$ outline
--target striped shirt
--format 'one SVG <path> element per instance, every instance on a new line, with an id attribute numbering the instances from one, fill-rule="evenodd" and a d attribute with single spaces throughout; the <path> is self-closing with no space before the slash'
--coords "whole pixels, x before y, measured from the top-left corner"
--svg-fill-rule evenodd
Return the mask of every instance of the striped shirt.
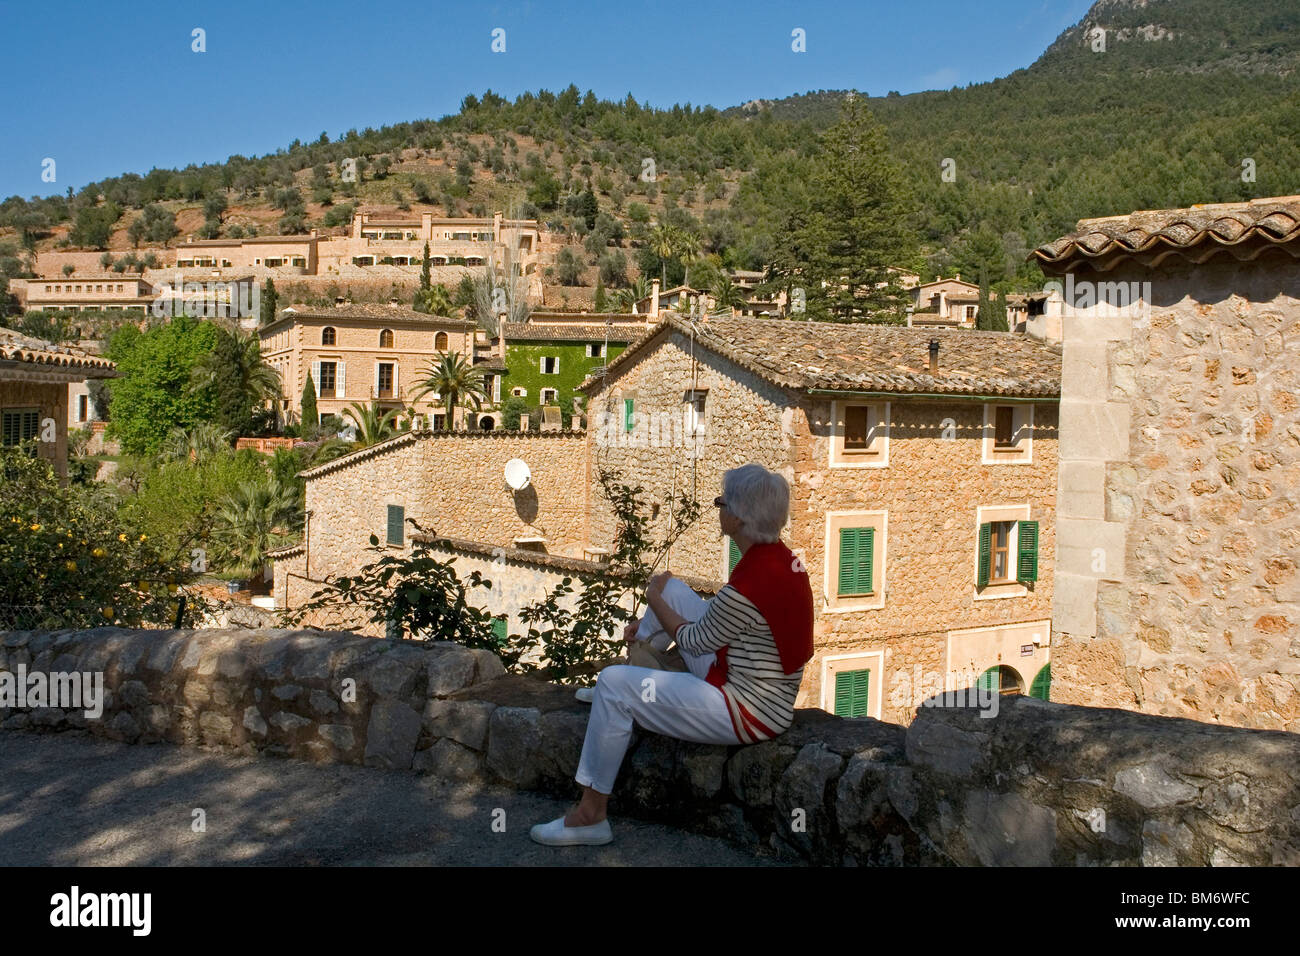
<path id="1" fill-rule="evenodd" d="M 717 651 L 719 662 L 725 662 L 725 681 L 717 684 L 727 702 L 734 731 L 741 743 L 752 743 L 773 738 L 788 729 L 793 720 L 795 701 L 803 674 L 803 667 L 785 675 L 771 629 L 756 606 L 728 583 L 708 602 L 705 614 L 696 622 L 683 624 L 676 633 L 676 642 L 682 650 L 699 656 Z M 710 684 L 719 668 L 710 671 Z"/>

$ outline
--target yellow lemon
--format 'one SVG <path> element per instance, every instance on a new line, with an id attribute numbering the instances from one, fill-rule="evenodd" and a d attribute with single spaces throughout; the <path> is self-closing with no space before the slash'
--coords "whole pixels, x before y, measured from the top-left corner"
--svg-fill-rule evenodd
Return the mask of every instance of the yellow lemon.
<path id="1" fill-rule="evenodd" d="M 118 536 L 118 540 L 124 543 L 127 539 L 125 533 L 120 533 Z"/>
<path id="2" fill-rule="evenodd" d="M 39 524 L 33 524 L 29 527 L 31 531 L 36 532 L 40 531 L 42 526 Z"/>
<path id="3" fill-rule="evenodd" d="M 97 558 L 103 558 L 106 554 L 105 549 L 101 548 L 95 548 L 92 552 L 93 556 Z"/>
<path id="4" fill-rule="evenodd" d="M 111 621 L 114 616 L 114 611 L 113 607 L 109 606 L 101 609 L 101 613 L 104 618 Z"/>
<path id="5" fill-rule="evenodd" d="M 77 569 L 77 563 L 73 560 L 66 560 L 65 563 L 65 568 L 70 572 L 75 572 Z"/>

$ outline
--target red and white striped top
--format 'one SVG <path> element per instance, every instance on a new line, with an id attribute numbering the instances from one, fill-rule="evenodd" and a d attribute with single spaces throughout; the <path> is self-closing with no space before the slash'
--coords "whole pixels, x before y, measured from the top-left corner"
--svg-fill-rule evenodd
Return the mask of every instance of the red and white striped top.
<path id="1" fill-rule="evenodd" d="M 785 731 L 793 721 L 795 701 L 803 674 L 803 667 L 787 675 L 784 671 L 774 637 L 763 615 L 753 603 L 728 583 L 709 603 L 701 620 L 681 625 L 674 638 L 682 650 L 698 655 L 717 652 L 717 660 L 705 680 L 720 688 L 727 702 L 733 726 L 741 743 L 753 743 L 770 739 Z"/>

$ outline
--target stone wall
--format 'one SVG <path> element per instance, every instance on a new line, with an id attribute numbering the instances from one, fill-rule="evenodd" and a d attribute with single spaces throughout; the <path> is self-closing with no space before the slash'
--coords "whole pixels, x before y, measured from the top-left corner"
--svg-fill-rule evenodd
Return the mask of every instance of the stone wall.
<path id="1" fill-rule="evenodd" d="M 470 591 L 471 603 L 497 616 L 506 616 L 509 634 L 526 634 L 529 626 L 520 619 L 520 609 L 542 600 L 567 578 L 574 584 L 574 592 L 559 599 L 558 605 L 565 610 L 576 610 L 581 594 L 579 575 L 598 573 L 602 566 L 592 561 L 536 553 L 521 549 L 486 545 L 451 539 L 447 545 L 433 549 L 440 559 L 452 558 L 458 577 L 465 582 L 475 570 L 492 583 L 492 588 Z M 718 583 L 687 576 L 685 581 L 698 593 L 710 598 L 719 587 Z M 627 594 L 619 604 L 627 610 L 632 610 L 631 594 Z M 638 612 L 644 613 L 644 605 Z"/>
<path id="2" fill-rule="evenodd" d="M 1151 282 L 1150 305 L 1107 317 L 1092 308 L 1066 318 L 1053 687 L 1058 699 L 1255 727 L 1300 731 L 1300 404 L 1300 363 L 1300 263 L 1276 253 L 1242 264 L 1225 256 L 1197 266 L 1168 264 L 1153 270 L 1130 262 L 1092 281 Z"/>
<path id="3" fill-rule="evenodd" d="M 0 382 L 0 408 L 8 409 L 33 408 L 39 410 L 39 422 L 43 423 L 47 419 L 53 419 L 55 438 L 53 442 L 40 441 L 42 427 L 38 424 L 37 441 L 37 452 L 39 456 L 49 461 L 60 478 L 67 478 L 68 403 L 69 387 L 66 381 L 44 383 L 40 382 L 4 380 Z"/>
<path id="4" fill-rule="evenodd" d="M 1291 771 L 1300 763 L 1300 736 L 1009 697 L 990 720 L 967 708 L 922 707 L 908 729 L 866 718 L 846 721 L 815 710 L 798 710 L 792 728 L 774 740 L 742 748 L 691 744 L 636 730 L 610 803 L 616 835 L 623 817 L 657 820 L 814 863 L 834 865 L 1300 865 L 1300 787 Z M 590 710 L 572 699 L 572 689 L 505 675 L 493 654 L 458 647 L 289 631 L 138 631 L 104 628 L 88 632 L 0 633 L 0 670 L 101 672 L 109 694 L 100 717 L 50 707 L 3 711 L 0 728 L 44 731 L 77 730 L 134 743 L 168 741 L 240 752 L 424 772 L 470 783 L 488 782 L 576 797 L 575 773 Z"/>
<path id="5" fill-rule="evenodd" d="M 699 348 L 694 353 L 696 364 L 692 367 L 690 338 L 670 330 L 663 346 L 644 350 L 605 389 L 590 392 L 588 427 L 593 479 L 600 466 L 619 470 L 624 482 L 645 488 L 644 500 L 660 507 L 651 527 L 653 539 L 661 540 L 668 530 L 671 495 L 685 493 L 707 503 L 720 493 L 723 472 L 756 461 L 793 481 L 791 417 L 794 408 L 785 393 L 732 362 Z M 720 534 L 716 510 L 706 504 L 697 523 L 681 537 L 668 557 L 667 567 L 675 573 L 724 580 L 727 576 L 727 543 Z M 586 490 L 589 498 L 592 546 L 610 548 L 615 529 L 614 516 L 595 479 Z M 691 388 L 708 390 L 703 431 L 693 436 L 684 435 L 684 398 Z M 623 429 L 624 399 L 634 401 L 634 429 L 630 434 Z M 600 413 L 613 416 L 613 426 L 598 427 Z"/>
<path id="6" fill-rule="evenodd" d="M 947 675 L 1004 664 L 1018 670 L 1026 691 L 1038 670 L 1048 663 L 1054 562 L 1057 411 L 1052 403 L 1034 405 L 1030 461 L 1025 464 L 987 464 L 983 462 L 984 404 L 897 398 L 889 402 L 888 465 L 876 468 L 831 467 L 832 417 L 830 400 L 813 402 L 793 414 L 796 453 L 789 544 L 802 551 L 818 608 L 814 657 L 806 669 L 804 706 L 822 704 L 822 661 L 845 653 L 883 653 L 881 718 L 905 723 L 925 695 L 912 688 L 916 673 Z M 876 537 L 882 556 L 883 597 L 878 608 L 854 611 L 830 610 L 827 594 L 834 595 L 836 567 L 827 568 L 827 514 L 885 511 L 886 525 Z M 977 592 L 975 577 L 979 507 L 1028 506 L 1023 518 L 1040 522 L 1038 580 L 1026 585 L 992 586 Z M 1008 632 L 986 648 L 967 647 L 969 637 L 952 633 L 995 628 Z M 1021 645 L 1033 645 L 1032 655 L 1019 657 Z"/>

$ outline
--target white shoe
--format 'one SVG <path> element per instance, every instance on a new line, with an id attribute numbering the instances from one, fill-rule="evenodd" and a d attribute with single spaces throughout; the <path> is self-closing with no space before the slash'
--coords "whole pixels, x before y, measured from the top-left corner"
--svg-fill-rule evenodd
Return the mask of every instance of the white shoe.
<path id="1" fill-rule="evenodd" d="M 593 825 L 580 827 L 567 827 L 564 823 L 564 816 L 550 822 L 533 826 L 530 831 L 531 838 L 537 843 L 553 846 L 588 845 L 602 845 L 610 843 L 613 839 L 612 832 L 608 819 Z"/>
<path id="2" fill-rule="evenodd" d="M 590 703 L 594 700 L 595 687 L 580 687 L 575 693 L 576 700 L 586 703 Z"/>

